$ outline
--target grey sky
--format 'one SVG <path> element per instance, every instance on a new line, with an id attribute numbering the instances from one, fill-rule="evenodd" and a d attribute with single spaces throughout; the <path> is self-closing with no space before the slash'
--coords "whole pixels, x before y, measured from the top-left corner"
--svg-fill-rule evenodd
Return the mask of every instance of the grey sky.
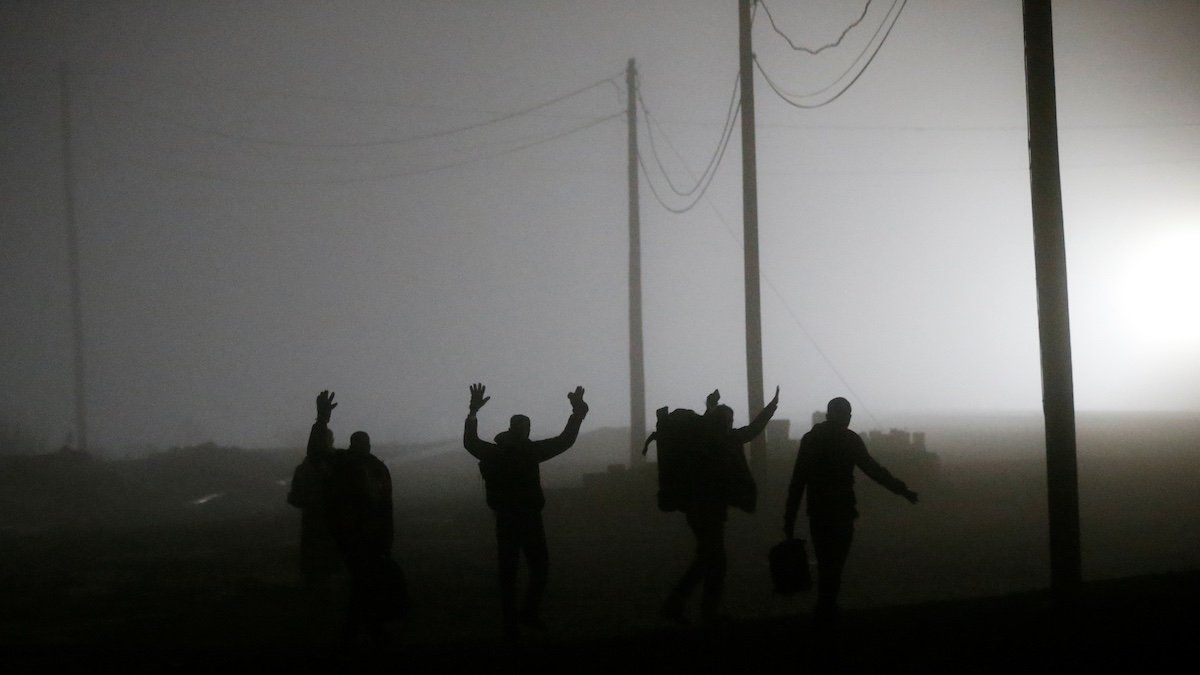
<path id="1" fill-rule="evenodd" d="M 535 434 L 555 432 L 569 411 L 565 392 L 583 383 L 598 427 L 628 421 L 624 119 L 500 158 L 422 175 L 399 175 L 496 152 L 624 110 L 617 87 L 604 85 L 511 123 L 422 142 L 375 147 L 315 148 L 249 143 L 208 133 L 311 143 L 349 144 L 409 136 L 476 122 L 621 74 L 628 57 L 637 57 L 645 100 L 693 171 L 704 167 L 718 137 L 737 63 L 736 4 L 717 0 L 545 2 L 8 2 L 0 7 L 0 224 L 3 228 L 3 415 L 57 442 L 71 425 L 71 379 L 56 69 L 63 58 L 72 68 L 90 406 L 94 446 L 205 441 L 253 445 L 291 443 L 305 434 L 316 390 L 337 389 L 339 439 L 362 427 L 379 439 L 428 440 L 458 433 L 470 382 L 484 381 L 493 395 L 484 423 L 495 427 L 515 411 L 532 415 Z M 849 395 L 864 426 L 885 425 L 905 410 L 1037 410 L 1040 396 L 1026 150 L 1020 2 L 911 0 L 872 66 L 845 96 L 818 111 L 792 110 L 756 80 L 766 382 L 783 386 L 782 414 L 803 418 L 834 394 Z M 1178 256 L 1200 254 L 1200 2 L 1055 2 L 1059 112 L 1078 407 L 1200 411 L 1200 325 L 1191 317 L 1200 282 Z M 669 215 L 642 189 L 648 403 L 696 406 L 716 386 L 745 418 L 739 143 L 736 133 L 705 201 L 684 216 Z M 796 91 L 822 87 L 860 51 L 892 3 L 877 1 L 843 44 L 816 57 L 792 54 L 760 19 L 755 50 L 772 75 Z M 769 2 L 782 28 L 807 45 L 826 43 L 859 15 L 861 2 Z"/>

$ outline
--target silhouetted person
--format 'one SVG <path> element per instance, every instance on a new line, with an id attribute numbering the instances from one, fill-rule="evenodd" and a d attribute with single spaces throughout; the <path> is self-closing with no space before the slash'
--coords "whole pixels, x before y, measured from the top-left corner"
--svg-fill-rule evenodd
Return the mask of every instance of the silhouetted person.
<path id="1" fill-rule="evenodd" d="M 810 525 L 810 535 L 818 567 L 817 587 L 818 597 L 814 618 L 818 626 L 829 626 L 835 622 L 838 614 L 837 596 L 840 589 L 842 572 L 853 539 L 854 521 L 858 516 L 854 487 L 854 467 L 858 467 L 869 477 L 890 491 L 916 504 L 919 496 L 871 457 L 860 436 L 848 428 L 851 417 L 851 405 L 846 399 L 838 397 L 828 401 L 826 421 L 818 423 L 802 437 L 795 464 L 784 514 L 784 533 L 789 539 L 793 537 L 797 510 L 806 490 L 808 495 L 807 511 Z"/>
<path id="2" fill-rule="evenodd" d="M 328 506 L 332 533 L 340 551 L 350 579 L 350 590 L 343 639 L 350 646 L 364 628 L 378 647 L 386 638 L 382 623 L 395 617 L 402 608 L 394 606 L 397 599 L 394 591 L 398 569 L 390 558 L 393 539 L 393 512 L 391 475 L 385 464 L 370 453 L 370 437 L 365 431 L 355 431 L 350 438 L 350 447 L 337 453 L 332 465 L 328 493 Z"/>
<path id="3" fill-rule="evenodd" d="M 508 430 L 497 435 L 493 444 L 478 438 L 476 413 L 491 397 L 484 397 L 485 388 L 481 383 L 470 386 L 469 412 L 464 425 L 464 448 L 477 459 L 485 485 L 487 504 L 495 512 L 499 578 L 504 629 L 507 636 L 517 637 L 518 623 L 538 630 L 542 629 L 539 610 L 548 575 L 549 558 L 541 512 L 545 502 L 540 479 L 540 463 L 557 456 L 571 447 L 576 439 L 582 422 L 588 411 L 583 387 L 577 387 L 568 397 L 572 412 L 562 433 L 555 437 L 538 441 L 530 441 L 530 419 L 523 415 L 512 415 Z M 518 611 L 516 586 L 519 556 L 523 550 L 529 569 L 529 583 L 524 602 Z"/>
<path id="4" fill-rule="evenodd" d="M 334 394 L 323 390 L 317 397 L 317 419 L 310 431 L 305 460 L 295 469 L 287 498 L 288 503 L 301 510 L 300 567 L 305 587 L 314 593 L 324 596 L 328 594 L 331 576 L 342 568 L 342 556 L 332 534 L 329 509 L 329 490 L 335 456 L 332 433 L 328 426 L 332 410 L 338 404 L 333 402 Z"/>
<path id="5" fill-rule="evenodd" d="M 774 397 L 749 425 L 733 429 L 733 411 L 729 406 L 719 405 L 720 391 L 715 389 L 706 399 L 705 423 L 712 437 L 709 448 L 696 448 L 700 452 L 720 452 L 723 456 L 717 460 L 703 463 L 705 475 L 698 477 L 696 494 L 684 508 L 686 520 L 696 539 L 696 556 L 665 602 L 661 611 L 663 617 L 679 623 L 685 623 L 684 606 L 697 585 L 703 584 L 701 616 L 708 623 L 719 617 L 726 570 L 725 527 L 730 497 L 730 466 L 725 460 L 743 454 L 743 446 L 761 433 L 777 409 L 779 393 L 778 386 Z"/>

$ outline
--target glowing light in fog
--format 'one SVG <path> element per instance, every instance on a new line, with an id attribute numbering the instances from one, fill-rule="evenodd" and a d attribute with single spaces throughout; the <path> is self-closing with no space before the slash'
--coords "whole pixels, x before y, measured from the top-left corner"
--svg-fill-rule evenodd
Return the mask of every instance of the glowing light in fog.
<path id="1" fill-rule="evenodd" d="M 1185 348 L 1191 350 L 1200 348 L 1200 237 L 1200 225 L 1191 228 L 1175 231 L 1156 237 L 1134 252 L 1123 286 L 1123 318 L 1130 331 L 1149 346 Z"/>

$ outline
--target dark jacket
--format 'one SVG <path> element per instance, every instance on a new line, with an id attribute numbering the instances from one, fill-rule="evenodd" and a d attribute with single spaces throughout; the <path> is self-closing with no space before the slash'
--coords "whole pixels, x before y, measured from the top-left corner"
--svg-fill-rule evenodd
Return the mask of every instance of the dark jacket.
<path id="1" fill-rule="evenodd" d="M 466 450 L 479 460 L 479 467 L 485 483 L 487 504 L 492 510 L 506 512 L 541 512 L 545 502 L 541 485 L 539 464 L 569 449 L 575 441 L 586 413 L 572 413 L 562 433 L 555 437 L 537 441 L 513 439 L 507 431 L 497 435 L 493 444 L 478 438 L 476 417 L 470 415 L 465 421 L 463 442 Z"/>
<path id="2" fill-rule="evenodd" d="M 860 436 L 846 427 L 826 421 L 817 424 L 802 437 L 789 489 L 785 520 L 792 522 L 807 488 L 808 494 L 807 514 L 812 519 L 850 521 L 858 517 L 854 487 L 854 467 L 858 467 L 869 477 L 893 493 L 903 495 L 907 490 L 905 483 L 895 477 L 870 456 Z"/>
<path id="3" fill-rule="evenodd" d="M 346 450 L 338 453 L 333 465 L 329 494 L 329 509 L 334 536 L 345 557 L 390 555 L 393 539 L 393 503 L 390 471 L 382 461 L 367 451 Z"/>
<path id="4" fill-rule="evenodd" d="M 297 466 L 294 472 L 287 497 L 288 503 L 301 509 L 300 563 L 304 573 L 318 573 L 334 571 L 341 565 L 342 556 L 332 535 L 329 508 L 329 492 L 335 452 L 328 444 L 327 426 L 320 421 L 312 426 L 305 460 Z"/>

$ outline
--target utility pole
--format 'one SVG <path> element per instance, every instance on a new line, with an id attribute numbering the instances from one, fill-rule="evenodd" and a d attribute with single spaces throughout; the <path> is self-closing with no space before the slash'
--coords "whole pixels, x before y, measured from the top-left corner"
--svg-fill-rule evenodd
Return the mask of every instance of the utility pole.
<path id="1" fill-rule="evenodd" d="M 1068 304 L 1068 295 L 1057 134 L 1056 99 L 1051 0 L 1024 0 L 1023 7 L 1031 192 L 1045 430 L 1051 574 L 1051 590 L 1058 600 L 1070 601 L 1081 583 L 1081 553 L 1072 364 Z"/>
<path id="2" fill-rule="evenodd" d="M 72 151 L 71 114 L 68 65 L 65 61 L 60 64 L 60 103 L 63 162 L 65 225 L 67 239 L 74 360 L 74 395 L 77 439 L 79 451 L 88 449 L 84 350 L 80 280 L 80 261 L 74 199 L 74 173 Z"/>
<path id="3" fill-rule="evenodd" d="M 637 77 L 635 60 L 631 58 L 628 62 L 626 73 L 627 96 L 628 158 L 627 170 L 628 174 L 629 275 L 629 350 L 630 372 L 630 467 L 637 466 L 645 461 L 641 451 L 643 442 L 646 437 L 645 384 L 643 349 L 640 231 L 640 219 L 637 129 Z"/>
<path id="4" fill-rule="evenodd" d="M 746 348 L 748 398 L 748 419 L 753 419 L 764 407 L 758 227 L 754 97 L 753 86 L 752 16 L 751 11 L 754 0 L 739 0 L 739 65 L 741 96 L 741 129 L 742 153 L 745 294 Z M 760 434 L 751 442 L 750 464 L 760 476 L 764 473 L 766 462 L 766 449 L 765 434 Z"/>

